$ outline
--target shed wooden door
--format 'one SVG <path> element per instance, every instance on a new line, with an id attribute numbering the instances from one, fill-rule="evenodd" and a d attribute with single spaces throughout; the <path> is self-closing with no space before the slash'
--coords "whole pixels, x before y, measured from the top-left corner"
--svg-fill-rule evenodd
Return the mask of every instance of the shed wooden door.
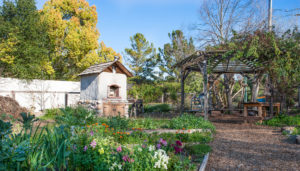
<path id="1" fill-rule="evenodd" d="M 125 104 L 123 103 L 111 103 L 107 102 L 109 103 L 103 103 L 103 114 L 106 116 L 118 116 L 120 113 L 120 116 L 124 116 L 125 114 Z"/>

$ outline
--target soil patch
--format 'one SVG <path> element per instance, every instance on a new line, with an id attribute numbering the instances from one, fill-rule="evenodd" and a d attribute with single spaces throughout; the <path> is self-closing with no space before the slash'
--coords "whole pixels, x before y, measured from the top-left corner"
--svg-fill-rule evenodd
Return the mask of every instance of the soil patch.
<path id="1" fill-rule="evenodd" d="M 210 144 L 212 148 L 212 152 L 211 152 L 206 170 L 210 171 L 235 170 L 233 171 L 240 170 L 242 171 L 247 170 L 260 170 L 267 171 L 271 170 L 300 171 L 300 145 L 295 144 L 288 141 L 286 136 L 282 135 L 279 128 L 275 128 L 250 124 L 229 123 L 215 122 L 214 123 L 217 132 L 214 137 L 214 141 Z"/>
<path id="2" fill-rule="evenodd" d="M 26 108 L 20 106 L 17 101 L 10 97 L 8 97 L 0 96 L 0 114 L 4 114 L 3 113 L 12 115 L 14 118 L 18 118 L 20 113 L 23 112 L 28 112 Z"/>

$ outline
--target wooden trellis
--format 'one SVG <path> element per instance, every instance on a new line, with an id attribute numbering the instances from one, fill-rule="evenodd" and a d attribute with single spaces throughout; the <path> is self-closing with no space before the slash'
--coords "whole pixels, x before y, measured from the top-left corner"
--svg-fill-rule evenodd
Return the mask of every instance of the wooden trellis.
<path id="1" fill-rule="evenodd" d="M 247 57 L 239 59 L 233 59 L 232 56 L 225 54 L 228 52 L 224 50 L 218 50 L 214 51 L 197 51 L 191 55 L 185 58 L 174 65 L 174 67 L 180 68 L 181 72 L 181 114 L 184 110 L 184 100 L 185 96 L 184 89 L 184 82 L 190 72 L 199 72 L 203 75 L 204 89 L 203 91 L 204 95 L 204 116 L 206 120 L 208 117 L 208 112 L 209 108 L 208 103 L 208 90 L 218 78 L 222 74 L 231 73 L 236 74 L 259 73 L 264 72 L 264 67 L 262 66 L 266 63 L 262 62 L 260 66 L 254 65 L 258 63 L 256 58 Z"/>

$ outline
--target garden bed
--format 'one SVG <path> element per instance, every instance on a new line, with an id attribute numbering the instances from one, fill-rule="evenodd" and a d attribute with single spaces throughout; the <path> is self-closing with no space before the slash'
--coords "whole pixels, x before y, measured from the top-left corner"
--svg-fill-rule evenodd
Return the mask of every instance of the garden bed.
<path id="1" fill-rule="evenodd" d="M 211 123 L 200 118 L 190 115 L 185 115 L 168 120 L 162 120 L 149 118 L 143 119 L 128 119 L 119 117 L 103 118 L 97 118 L 93 113 L 82 108 L 69 108 L 55 111 L 59 113 L 51 113 L 56 117 L 50 117 L 51 120 L 55 120 L 56 124 L 50 126 L 46 125 L 32 129 L 34 119 L 29 116 L 22 121 L 27 123 L 27 127 L 19 134 L 14 134 L 11 130 L 10 124 L 1 122 L 1 163 L 0 168 L 6 170 L 13 170 L 22 169 L 26 170 L 51 169 L 62 169 L 67 168 L 71 170 L 80 170 L 84 168 L 86 170 L 198 170 L 199 167 L 204 157 L 211 149 L 207 144 L 212 140 L 212 135 L 214 128 Z"/>
<path id="2" fill-rule="evenodd" d="M 291 115 L 293 116 L 285 115 L 280 115 L 268 120 L 263 122 L 263 124 L 270 126 L 277 127 L 281 127 L 282 134 L 287 135 L 288 139 L 292 142 L 295 143 L 300 144 L 300 115 Z"/>

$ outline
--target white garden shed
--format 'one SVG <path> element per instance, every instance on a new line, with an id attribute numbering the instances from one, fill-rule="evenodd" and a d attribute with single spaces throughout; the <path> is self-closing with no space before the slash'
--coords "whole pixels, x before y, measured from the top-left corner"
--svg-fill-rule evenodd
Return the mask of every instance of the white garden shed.
<path id="1" fill-rule="evenodd" d="M 131 72 L 120 62 L 119 62 L 117 57 L 115 60 L 111 62 L 103 63 L 94 65 L 85 70 L 78 75 L 81 77 L 80 82 L 80 103 L 87 105 L 91 108 L 95 109 L 100 116 L 115 116 L 120 114 L 122 116 L 128 117 L 128 112 L 127 89 L 127 78 L 133 76 Z"/>

